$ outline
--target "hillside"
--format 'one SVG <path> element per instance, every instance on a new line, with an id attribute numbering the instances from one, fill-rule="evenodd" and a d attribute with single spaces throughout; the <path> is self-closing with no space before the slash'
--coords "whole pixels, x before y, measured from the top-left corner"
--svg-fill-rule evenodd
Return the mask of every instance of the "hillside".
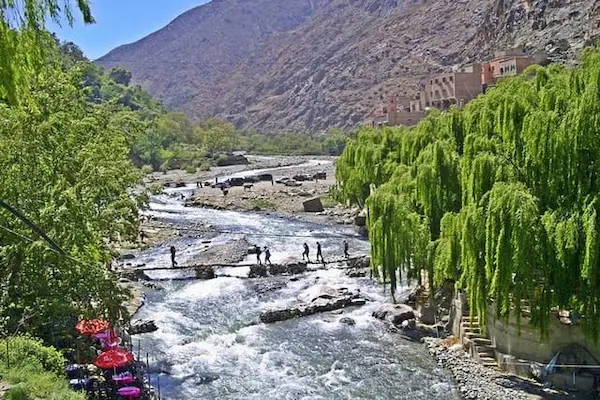
<path id="1" fill-rule="evenodd" d="M 459 63 L 486 59 L 495 51 L 522 45 L 528 50 L 546 50 L 553 59 L 570 60 L 589 38 L 596 23 L 593 0 L 336 0 L 215 0 L 181 15 L 164 28 L 135 43 L 119 47 L 96 61 L 105 68 L 120 65 L 132 71 L 134 84 L 139 84 L 164 101 L 167 106 L 185 111 L 194 119 L 216 115 L 223 116 L 240 126 L 267 131 L 317 131 L 332 126 L 354 126 L 387 94 L 413 95 L 419 78 Z"/>

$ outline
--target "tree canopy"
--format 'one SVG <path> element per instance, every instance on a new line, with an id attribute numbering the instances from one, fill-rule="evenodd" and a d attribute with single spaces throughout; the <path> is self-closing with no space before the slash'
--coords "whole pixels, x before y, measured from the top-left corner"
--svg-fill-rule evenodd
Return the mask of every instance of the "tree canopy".
<path id="1" fill-rule="evenodd" d="M 374 268 L 382 268 L 385 279 L 390 281 L 393 290 L 400 272 L 415 277 L 421 271 L 428 271 L 432 285 L 450 278 L 467 291 L 472 312 L 484 323 L 487 309 L 493 303 L 497 317 L 506 318 L 511 314 L 520 319 L 524 306 L 531 312 L 531 321 L 546 333 L 548 316 L 554 307 L 571 309 L 584 315 L 583 326 L 588 335 L 597 339 L 600 322 L 599 195 L 600 171 L 600 50 L 592 48 L 585 50 L 578 68 L 568 69 L 561 65 L 533 66 L 517 77 L 505 79 L 463 108 L 443 113 L 434 112 L 414 128 L 364 129 L 346 148 L 337 165 L 338 193 L 341 200 L 367 206 Z"/>

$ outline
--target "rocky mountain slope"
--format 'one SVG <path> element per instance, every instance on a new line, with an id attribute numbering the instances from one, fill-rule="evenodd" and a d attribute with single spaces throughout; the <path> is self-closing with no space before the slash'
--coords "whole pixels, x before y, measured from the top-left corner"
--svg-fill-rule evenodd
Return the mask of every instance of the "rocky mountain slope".
<path id="1" fill-rule="evenodd" d="M 468 61 L 485 60 L 495 52 L 521 45 L 527 50 L 546 50 L 552 59 L 569 60 L 595 35 L 598 0 L 215 0 L 184 13 L 164 28 L 135 43 L 119 47 L 96 61 L 107 68 L 120 65 L 132 71 L 134 84 L 139 84 L 164 101 L 167 106 L 183 110 L 197 119 L 217 115 L 235 122 L 238 126 L 274 132 L 291 131 L 318 131 L 333 126 L 349 127 L 358 124 L 373 107 L 390 94 L 411 96 L 416 92 L 417 82 L 427 75 Z"/>

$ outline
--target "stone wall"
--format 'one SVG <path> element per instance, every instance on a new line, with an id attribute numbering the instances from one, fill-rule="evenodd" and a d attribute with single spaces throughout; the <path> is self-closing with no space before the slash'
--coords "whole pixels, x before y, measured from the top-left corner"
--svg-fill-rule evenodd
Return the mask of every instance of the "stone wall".
<path id="1" fill-rule="evenodd" d="M 549 362 L 557 350 L 571 344 L 576 343 L 587 348 L 596 358 L 600 360 L 600 343 L 596 344 L 591 340 L 584 337 L 581 327 L 561 324 L 556 317 L 550 315 L 549 328 L 549 339 L 542 342 L 539 331 L 528 326 L 528 321 L 525 317 L 521 319 L 521 328 L 520 335 L 514 315 L 507 323 L 496 319 L 494 310 L 491 306 L 488 311 L 487 326 L 488 335 L 499 352 L 512 355 L 516 357 L 544 363 Z"/>

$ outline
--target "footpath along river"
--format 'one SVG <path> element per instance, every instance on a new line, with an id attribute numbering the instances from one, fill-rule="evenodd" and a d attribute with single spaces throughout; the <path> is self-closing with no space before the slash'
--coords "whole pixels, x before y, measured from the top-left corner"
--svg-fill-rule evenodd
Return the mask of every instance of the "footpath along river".
<path id="1" fill-rule="evenodd" d="M 154 387 L 160 374 L 161 395 L 167 399 L 459 399 L 448 372 L 437 367 L 424 345 L 407 341 L 388 331 L 385 325 L 371 316 L 373 311 L 390 300 L 380 285 L 368 278 L 349 278 L 340 268 L 308 272 L 298 280 L 282 277 L 252 279 L 221 277 L 206 281 L 172 281 L 168 279 L 181 276 L 182 272 L 156 271 L 147 273 L 154 278 L 166 279 L 159 284 L 165 289 L 148 293 L 146 303 L 134 319 L 153 319 L 160 328 L 157 332 L 135 336 L 134 347 L 140 346 L 142 354 L 149 353 Z M 201 252 L 207 246 L 218 246 L 230 241 L 244 238 L 250 243 L 271 248 L 273 263 L 301 259 L 302 243 L 308 242 L 314 258 L 316 240 L 322 243 L 325 258 L 341 256 L 343 239 L 349 241 L 351 253 L 368 254 L 369 244 L 348 228 L 316 224 L 261 214 L 184 207 L 178 194 L 188 194 L 194 188 L 190 187 L 169 189 L 167 193 L 152 197 L 148 213 L 156 220 L 182 227 L 208 226 L 217 232 L 208 245 L 205 238 L 184 235 L 137 254 L 136 261 L 150 267 L 169 265 L 169 246 L 176 245 L 178 264 L 185 265 L 193 261 L 201 262 Z M 328 313 L 266 325 L 258 322 L 260 311 L 290 304 L 318 284 L 359 290 L 373 300 L 363 307 L 344 310 L 342 314 Z M 220 273 L 244 275 L 249 271 L 245 268 L 230 268 Z M 349 325 L 339 322 L 342 317 L 351 317 L 357 324 Z"/>

